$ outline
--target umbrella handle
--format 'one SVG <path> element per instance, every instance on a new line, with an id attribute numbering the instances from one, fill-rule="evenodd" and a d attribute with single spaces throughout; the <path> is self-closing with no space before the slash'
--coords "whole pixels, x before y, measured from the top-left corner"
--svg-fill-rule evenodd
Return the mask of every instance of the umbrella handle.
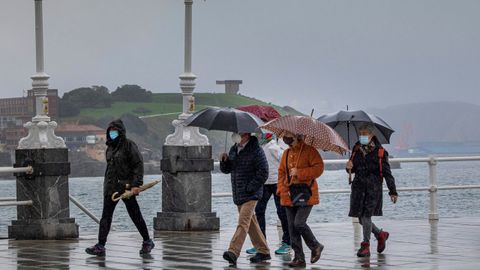
<path id="1" fill-rule="evenodd" d="M 225 141 L 224 152 L 227 152 L 227 143 L 228 137 L 228 133 L 226 130 L 225 135 Z"/>
<path id="2" fill-rule="evenodd" d="M 352 183 L 352 174 L 351 169 L 347 170 L 349 171 L 349 185 L 353 184 Z"/>
<path id="3" fill-rule="evenodd" d="M 124 194 L 118 196 L 118 197 L 116 196 L 120 193 L 118 192 L 116 192 L 112 194 L 111 199 L 113 202 L 120 201 L 118 200 L 122 199 L 122 195 Z"/>

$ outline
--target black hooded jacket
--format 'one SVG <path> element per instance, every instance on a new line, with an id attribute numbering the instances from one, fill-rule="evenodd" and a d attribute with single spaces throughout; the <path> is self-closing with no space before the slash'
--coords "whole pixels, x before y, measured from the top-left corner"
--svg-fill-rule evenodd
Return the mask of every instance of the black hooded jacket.
<path id="1" fill-rule="evenodd" d="M 131 187 L 140 187 L 143 183 L 143 173 L 144 175 L 143 160 L 140 152 L 138 149 L 137 145 L 126 137 L 126 130 L 122 121 L 119 119 L 111 122 L 107 129 L 107 143 L 106 157 L 107 165 L 104 181 L 104 196 L 110 196 L 115 192 L 124 193 L 127 184 Z M 113 127 L 119 131 L 119 136 L 113 141 L 108 134 Z"/>

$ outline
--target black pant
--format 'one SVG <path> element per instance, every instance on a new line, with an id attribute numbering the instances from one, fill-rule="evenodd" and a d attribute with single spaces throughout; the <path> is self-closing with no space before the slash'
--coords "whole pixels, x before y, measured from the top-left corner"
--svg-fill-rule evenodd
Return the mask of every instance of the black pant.
<path id="1" fill-rule="evenodd" d="M 269 199 L 273 194 L 276 208 L 277 215 L 280 220 L 282 228 L 283 233 L 282 238 L 282 242 L 290 245 L 291 244 L 287 218 L 286 212 L 284 207 L 280 205 L 280 197 L 276 195 L 277 189 L 277 184 L 268 184 L 263 186 L 263 194 L 262 198 L 258 202 L 255 211 L 259 225 L 263 234 L 266 239 L 266 228 L 265 213 Z"/>
<path id="2" fill-rule="evenodd" d="M 111 200 L 111 197 L 105 195 L 104 199 L 102 217 L 100 221 L 99 232 L 99 244 L 104 245 L 106 244 L 107 239 L 110 229 L 112 221 L 113 214 L 118 201 L 115 202 Z M 122 200 L 126 206 L 129 215 L 131 219 L 134 223 L 137 229 L 140 233 L 144 241 L 150 240 L 148 229 L 142 215 L 137 201 L 134 195 L 131 198 Z"/>
<path id="3" fill-rule="evenodd" d="M 319 246 L 320 244 L 316 239 L 307 223 L 306 223 L 309 215 L 312 209 L 312 206 L 307 206 L 305 207 L 285 207 L 287 216 L 290 234 L 291 239 L 292 243 L 291 246 L 295 253 L 295 258 L 305 260 L 305 255 L 303 251 L 302 237 L 309 249 L 313 250 Z"/>

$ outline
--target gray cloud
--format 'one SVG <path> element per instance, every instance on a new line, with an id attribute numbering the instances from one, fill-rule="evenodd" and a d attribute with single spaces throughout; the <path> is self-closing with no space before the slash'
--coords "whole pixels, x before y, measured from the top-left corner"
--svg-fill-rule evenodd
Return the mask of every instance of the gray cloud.
<path id="1" fill-rule="evenodd" d="M 480 37 L 479 24 L 480 2 L 475 0 L 449 1 L 444 0 L 364 1 L 215 0 L 197 1 L 194 5 L 194 72 L 197 76 L 197 91 L 222 91 L 222 87 L 214 85 L 217 79 L 244 79 L 243 94 L 256 97 L 283 105 L 294 105 L 306 112 L 315 107 L 318 112 L 342 109 L 349 103 L 352 109 L 422 101 L 458 100 L 479 104 Z M 166 92 L 179 91 L 178 77 L 183 67 L 183 1 L 165 0 L 81 0 L 44 0 L 46 63 L 46 70 L 52 77 L 49 84 L 63 92 L 77 87 L 102 84 L 113 90 L 116 86 L 127 83 L 137 83 L 154 92 Z M 32 84 L 29 78 L 34 72 L 33 15 L 33 0 L 3 1 L 0 10 L 0 34 L 4 37 L 0 45 L 1 96 L 18 96 Z"/>

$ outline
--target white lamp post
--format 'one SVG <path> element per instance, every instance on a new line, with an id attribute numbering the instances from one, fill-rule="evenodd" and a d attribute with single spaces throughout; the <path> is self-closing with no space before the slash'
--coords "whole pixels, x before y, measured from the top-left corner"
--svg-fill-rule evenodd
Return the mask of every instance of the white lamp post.
<path id="1" fill-rule="evenodd" d="M 32 81 L 32 89 L 36 99 L 36 115 L 33 117 L 31 122 L 27 122 L 24 126 L 28 129 L 28 133 L 27 137 L 20 139 L 18 149 L 58 148 L 65 148 L 66 146 L 62 138 L 55 136 L 54 130 L 58 124 L 54 121 L 50 121 L 50 117 L 48 115 L 48 103 L 47 92 L 49 85 L 48 83 L 49 75 L 44 72 L 44 59 L 43 36 L 43 23 L 42 0 L 34 0 L 35 6 L 35 27 L 36 61 L 36 74 L 31 77 Z"/>
<path id="2" fill-rule="evenodd" d="M 166 140 L 165 145 L 182 145 L 186 146 L 201 145 L 209 145 L 208 138 L 204 135 L 200 133 L 198 127 L 186 127 L 184 124 L 184 120 L 191 116 L 195 109 L 193 93 L 195 86 L 195 81 L 196 77 L 192 72 L 192 10 L 193 0 L 185 0 L 185 40 L 184 63 L 184 72 L 179 76 L 180 80 L 180 86 L 182 93 L 183 99 L 182 103 L 183 107 L 182 112 L 178 119 L 173 121 L 172 123 L 175 128 L 175 132 L 167 137 Z"/>

